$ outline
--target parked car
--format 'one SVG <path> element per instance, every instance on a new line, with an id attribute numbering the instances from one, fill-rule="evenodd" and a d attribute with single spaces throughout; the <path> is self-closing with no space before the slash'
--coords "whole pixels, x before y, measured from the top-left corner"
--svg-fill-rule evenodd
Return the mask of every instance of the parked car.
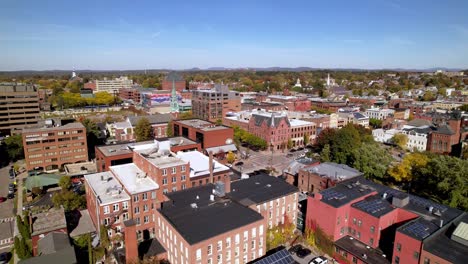
<path id="1" fill-rule="evenodd" d="M 4 197 L 0 197 L 0 203 L 2 203 L 6 201 L 8 199 Z"/>
<path id="2" fill-rule="evenodd" d="M 14 193 L 9 193 L 7 196 L 8 199 L 13 199 L 15 197 Z"/>
<path id="3" fill-rule="evenodd" d="M 0 264 L 4 264 L 8 263 L 8 262 L 10 258 L 10 253 L 8 252 L 3 252 L 5 253 L 0 253 Z"/>
<path id="4" fill-rule="evenodd" d="M 299 258 L 305 258 L 307 256 L 311 254 L 311 250 L 306 248 L 302 248 L 298 250 L 296 254 Z"/>
<path id="5" fill-rule="evenodd" d="M 294 155 L 292 153 L 288 153 L 287 155 L 286 153 L 286 157 L 292 157 Z"/>
<path id="6" fill-rule="evenodd" d="M 298 250 L 303 249 L 303 247 L 299 244 L 292 246 L 288 251 L 290 252 L 288 253 L 295 254 L 296 254 Z"/>
<path id="7" fill-rule="evenodd" d="M 14 191 L 15 189 L 15 185 L 12 183 L 10 183 L 9 186 L 9 191 Z"/>
<path id="8" fill-rule="evenodd" d="M 291 153 L 296 152 L 296 149 L 291 149 L 290 151 Z"/>
<path id="9" fill-rule="evenodd" d="M 326 258 L 322 256 L 319 256 L 314 258 L 308 263 L 311 264 L 329 264 L 328 259 L 326 259 Z"/>

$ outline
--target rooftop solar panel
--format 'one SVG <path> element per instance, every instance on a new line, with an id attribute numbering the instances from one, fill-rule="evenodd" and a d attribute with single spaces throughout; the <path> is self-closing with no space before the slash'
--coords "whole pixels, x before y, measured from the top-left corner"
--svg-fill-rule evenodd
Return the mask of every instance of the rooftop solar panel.
<path id="1" fill-rule="evenodd" d="M 286 249 L 277 252 L 271 255 L 265 257 L 257 261 L 256 261 L 252 263 L 259 264 L 293 264 L 297 263 L 295 261 Z"/>

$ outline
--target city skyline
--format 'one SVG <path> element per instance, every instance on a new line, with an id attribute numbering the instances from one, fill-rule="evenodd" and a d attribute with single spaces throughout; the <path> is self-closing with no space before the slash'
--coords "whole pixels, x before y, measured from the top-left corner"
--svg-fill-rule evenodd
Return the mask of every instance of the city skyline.
<path id="1" fill-rule="evenodd" d="M 0 71 L 87 69 L 91 70 L 182 69 L 220 67 L 231 68 L 300 67 L 346 69 L 389 69 L 468 68 L 468 19 L 462 12 L 468 8 L 468 3 L 461 1 L 448 1 L 427 5 L 422 1 L 417 0 L 409 2 L 392 0 L 373 1 L 364 0 L 356 2 L 336 1 L 324 3 L 311 3 L 307 1 L 271 2 L 263 1 L 252 3 L 245 1 L 230 3 L 210 1 L 187 2 L 182 1 L 166 2 L 143 2 L 136 5 L 124 2 L 80 2 L 80 5 L 55 1 L 40 2 L 10 1 L 1 4 L 0 15 Z"/>

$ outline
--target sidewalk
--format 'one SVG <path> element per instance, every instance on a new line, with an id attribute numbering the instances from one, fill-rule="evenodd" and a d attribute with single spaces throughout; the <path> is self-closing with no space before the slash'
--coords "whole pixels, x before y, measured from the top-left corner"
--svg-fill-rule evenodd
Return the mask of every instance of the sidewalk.
<path id="1" fill-rule="evenodd" d="M 27 177 L 27 171 L 25 171 L 17 176 L 16 183 L 17 181 L 17 215 L 21 216 L 22 218 L 23 212 L 23 179 Z M 15 216 L 14 227 L 14 234 L 15 238 L 17 236 L 21 238 L 21 234 L 19 232 L 16 221 L 16 217 Z M 15 264 L 18 263 L 19 259 L 16 253 L 16 251 L 13 257 Z"/>

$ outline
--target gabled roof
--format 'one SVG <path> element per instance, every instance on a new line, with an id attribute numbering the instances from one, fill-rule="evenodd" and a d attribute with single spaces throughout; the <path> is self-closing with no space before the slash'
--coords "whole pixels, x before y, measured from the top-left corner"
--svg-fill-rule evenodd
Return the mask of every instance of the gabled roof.
<path id="1" fill-rule="evenodd" d="M 60 232 L 52 232 L 47 234 L 44 238 L 38 240 L 38 254 L 41 255 L 45 255 L 55 253 L 70 246 L 68 235 Z"/>
<path id="2" fill-rule="evenodd" d="M 448 135 L 454 135 L 455 133 L 450 126 L 445 125 L 441 125 L 443 126 L 438 127 L 436 131 L 433 131 L 436 133 Z"/>
<path id="3" fill-rule="evenodd" d="M 265 115 L 255 114 L 256 113 L 252 114 L 252 118 L 254 119 L 255 126 L 261 126 L 265 121 L 268 127 L 278 127 L 282 119 L 285 119 L 285 121 L 289 128 L 290 124 L 290 123 L 287 117 L 288 116 L 275 116 L 274 114 L 268 115 L 270 116 Z"/>

